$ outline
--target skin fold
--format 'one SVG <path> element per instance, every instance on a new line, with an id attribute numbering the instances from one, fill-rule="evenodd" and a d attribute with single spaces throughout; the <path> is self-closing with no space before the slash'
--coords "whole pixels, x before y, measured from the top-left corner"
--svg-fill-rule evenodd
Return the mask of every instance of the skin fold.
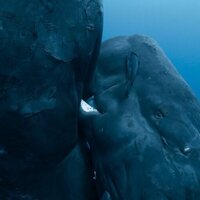
<path id="1" fill-rule="evenodd" d="M 89 85 L 96 61 L 101 41 L 102 29 L 102 4 L 100 0 L 22 0 L 18 1 L 12 0 L 0 0 L 0 116 L 0 200 L 92 200 L 96 198 L 93 183 L 89 156 L 86 148 L 77 131 L 80 99 L 88 96 L 90 90 Z"/>
<path id="2" fill-rule="evenodd" d="M 193 93 L 191 89 L 181 76 L 156 42 L 149 38 L 144 36 L 134 35 L 134 36 L 114 38 L 104 42 L 102 45 L 100 55 L 91 88 L 93 88 L 94 96 L 87 100 L 87 107 L 82 103 L 80 114 L 82 132 L 87 139 L 89 148 L 92 154 L 93 166 L 95 172 L 99 198 L 103 200 L 192 200 L 198 200 L 200 195 L 200 175 L 199 171 L 200 167 L 200 104 L 197 98 Z"/>

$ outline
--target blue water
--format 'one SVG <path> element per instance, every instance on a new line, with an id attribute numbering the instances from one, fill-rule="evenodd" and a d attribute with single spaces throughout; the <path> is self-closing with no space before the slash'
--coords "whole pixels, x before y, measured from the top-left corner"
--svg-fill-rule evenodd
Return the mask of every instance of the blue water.
<path id="1" fill-rule="evenodd" d="M 104 25 L 104 33 L 103 40 L 116 36 L 121 35 L 142 34 L 150 36 L 157 40 L 168 56 L 172 61 L 182 75 L 192 88 L 199 98 L 200 96 L 200 0 L 123 0 L 104 0 L 104 10 L 105 14 Z"/>

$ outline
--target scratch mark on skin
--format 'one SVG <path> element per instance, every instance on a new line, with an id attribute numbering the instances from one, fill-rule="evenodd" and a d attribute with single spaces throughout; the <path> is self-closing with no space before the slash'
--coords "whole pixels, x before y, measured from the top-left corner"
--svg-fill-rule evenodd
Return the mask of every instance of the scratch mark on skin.
<path id="1" fill-rule="evenodd" d="M 127 82 L 126 85 L 127 83 L 126 90 L 126 95 L 128 98 L 130 91 L 131 87 L 132 87 L 136 76 L 139 68 L 139 60 L 138 56 L 135 52 L 131 51 L 129 55 L 126 58 L 126 78 Z"/>

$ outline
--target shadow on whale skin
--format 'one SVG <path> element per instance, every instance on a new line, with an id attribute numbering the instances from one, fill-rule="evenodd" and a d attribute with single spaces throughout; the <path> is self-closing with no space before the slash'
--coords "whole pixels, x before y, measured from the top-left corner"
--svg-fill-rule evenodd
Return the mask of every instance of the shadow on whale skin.
<path id="1" fill-rule="evenodd" d="M 92 86 L 94 94 L 87 102 L 93 108 L 89 109 L 85 109 L 82 103 L 80 114 L 82 131 L 87 138 L 92 156 L 94 169 L 96 172 L 96 182 L 98 190 L 98 195 L 101 200 L 139 200 L 143 199 L 148 200 L 174 200 L 183 199 L 198 200 L 200 195 L 200 174 L 199 170 L 200 166 L 200 103 L 187 84 L 160 48 L 157 43 L 150 38 L 143 36 L 135 35 L 128 37 L 117 37 L 104 42 L 101 47 L 101 51 L 94 77 Z"/>
<path id="2" fill-rule="evenodd" d="M 64 0 L 60 1 L 48 0 L 0 0 L 0 116 L 0 200 L 65 200 L 94 200 L 96 195 L 94 190 L 89 156 L 78 133 L 78 115 L 79 107 L 82 96 L 87 96 L 82 88 L 87 88 L 99 53 L 102 33 L 102 20 L 103 16 L 101 0 Z"/>

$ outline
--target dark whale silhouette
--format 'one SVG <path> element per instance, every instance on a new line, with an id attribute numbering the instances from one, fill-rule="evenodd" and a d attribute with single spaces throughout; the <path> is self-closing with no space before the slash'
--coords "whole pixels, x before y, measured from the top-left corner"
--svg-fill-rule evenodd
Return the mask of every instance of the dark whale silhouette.
<path id="1" fill-rule="evenodd" d="M 94 170 L 96 171 L 96 181 L 98 189 L 99 199 L 105 200 L 198 200 L 200 195 L 200 103 L 188 85 L 180 75 L 161 49 L 156 42 L 149 38 L 144 36 L 135 35 L 128 37 L 119 37 L 108 40 L 103 43 L 92 87 L 94 94 L 86 103 L 82 102 L 81 112 L 82 130 L 86 137 L 92 154 Z"/>
<path id="2" fill-rule="evenodd" d="M 86 148 L 78 134 L 77 125 L 80 99 L 88 94 L 83 91 L 89 91 L 88 87 L 98 54 L 102 32 L 102 9 L 101 0 L 62 0 L 57 1 L 51 0 L 0 0 L 0 200 L 19 200 L 89 200 L 95 198 L 90 167 L 90 162 Z"/>

